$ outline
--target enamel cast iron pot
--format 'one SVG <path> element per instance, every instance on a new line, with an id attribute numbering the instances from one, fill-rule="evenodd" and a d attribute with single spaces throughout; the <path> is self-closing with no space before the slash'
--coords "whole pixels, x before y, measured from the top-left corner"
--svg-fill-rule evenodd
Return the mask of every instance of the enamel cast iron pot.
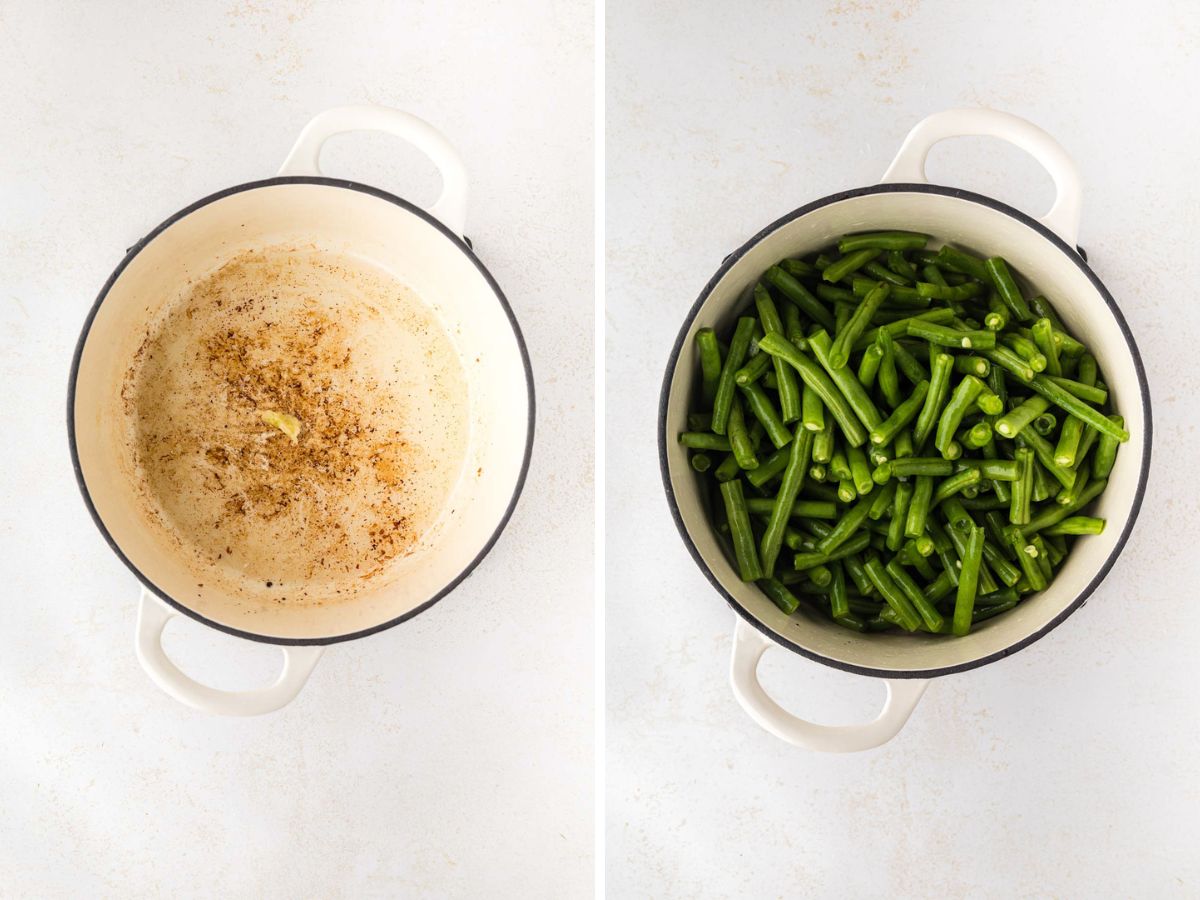
<path id="1" fill-rule="evenodd" d="M 111 548 L 143 583 L 135 636 L 137 655 L 150 678 L 167 693 L 186 704 L 217 714 L 252 715 L 280 708 L 296 697 L 327 644 L 360 638 L 401 623 L 431 606 L 465 578 L 493 546 L 515 506 L 529 465 L 534 417 L 532 377 L 523 338 L 505 296 L 463 236 L 467 199 L 467 177 L 457 153 L 440 133 L 415 116 L 387 108 L 356 106 L 327 110 L 306 125 L 276 177 L 231 187 L 201 200 L 172 216 L 131 249 L 103 287 L 85 322 L 72 364 L 68 400 L 68 430 L 74 469 L 88 509 Z M 406 561 L 405 578 L 337 605 L 248 611 L 212 589 L 197 594 L 195 580 L 182 559 L 139 517 L 133 480 L 123 465 L 120 394 L 125 366 L 149 319 L 192 278 L 214 270 L 234 255 L 255 247 L 296 240 L 354 255 L 387 272 L 423 298 L 436 298 L 439 318 L 461 359 L 480 362 L 466 367 L 469 426 L 467 457 L 481 466 L 487 477 L 459 479 L 446 505 L 458 513 L 444 518 L 435 538 L 415 552 L 421 558 Z M 365 184 L 323 177 L 317 164 L 322 146 L 331 136 L 353 131 L 381 131 L 404 139 L 428 155 L 442 174 L 442 196 L 427 210 Z M 232 635 L 280 646 L 284 659 L 279 679 L 263 689 L 240 692 L 220 691 L 193 681 L 169 660 L 160 643 L 165 624 L 180 613 Z"/>
<path id="2" fill-rule="evenodd" d="M 1049 135 L 1021 118 L 985 109 L 961 109 L 934 114 L 913 128 L 878 185 L 843 192 L 809 203 L 766 227 L 726 259 L 691 309 L 671 353 L 661 397 L 659 431 L 661 468 L 669 504 L 681 534 L 698 565 L 736 612 L 731 672 L 734 695 L 753 720 L 783 740 L 818 751 L 854 751 L 879 746 L 894 737 L 906 722 L 931 679 L 997 661 L 1042 637 L 1084 604 L 1112 566 L 1133 527 L 1147 480 L 1151 441 L 1151 411 L 1145 373 L 1134 339 L 1112 296 L 1088 266 L 1076 243 L 1080 214 L 1080 182 L 1074 163 Z M 762 272 L 778 260 L 817 251 L 849 232 L 896 229 L 932 234 L 936 246 L 949 241 L 984 256 L 1002 256 L 1055 305 L 1067 327 L 1091 348 L 1132 437 L 1121 449 L 1096 513 L 1109 521 L 1103 535 L 1080 537 L 1050 588 L 960 638 L 926 635 L 856 634 L 814 614 L 785 615 L 755 585 L 742 582 L 711 529 L 700 482 L 677 441 L 700 377 L 693 336 L 702 326 L 727 332 Z M 991 198 L 925 182 L 924 164 L 930 148 L 942 139 L 969 135 L 1001 137 L 1031 154 L 1052 175 L 1057 195 L 1049 212 L 1037 220 Z M 887 697 L 876 720 L 851 726 L 825 726 L 807 722 L 784 710 L 766 694 L 756 674 L 763 652 L 776 645 L 826 665 L 886 681 Z"/>

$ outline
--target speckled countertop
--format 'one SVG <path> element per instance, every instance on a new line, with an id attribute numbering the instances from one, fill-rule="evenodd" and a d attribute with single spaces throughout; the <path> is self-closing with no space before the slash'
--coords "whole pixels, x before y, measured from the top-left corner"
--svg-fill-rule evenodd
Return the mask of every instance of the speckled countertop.
<path id="1" fill-rule="evenodd" d="M 1006 4 L 829 2 L 741 4 L 612 0 L 608 4 L 607 384 L 608 524 L 608 886 L 613 897 L 1195 897 L 1200 890 L 1200 763 L 1198 558 L 1194 548 L 1200 518 L 1192 472 L 1200 394 L 1196 354 L 1200 190 L 1193 175 L 1200 142 L 1196 117 L 1181 114 L 1200 85 L 1200 13 L 1189 3 Z M 1051 635 L 999 664 L 934 682 L 899 739 L 881 749 L 851 756 L 821 756 L 789 747 L 755 726 L 734 702 L 726 676 L 734 616 L 685 553 L 662 497 L 655 442 L 658 391 L 669 348 L 687 310 L 724 255 L 775 218 L 811 199 L 878 180 L 910 126 L 930 112 L 962 105 L 989 105 L 1027 117 L 1055 135 L 1076 159 L 1086 183 L 1081 243 L 1128 318 L 1146 360 L 1155 407 L 1153 469 L 1140 524 L 1111 574 L 1087 605 Z M 1035 213 L 1049 206 L 1052 183 L 1028 156 L 984 139 L 962 139 L 937 146 L 929 160 L 932 179 L 989 193 Z M 878 708 L 881 686 L 774 650 L 763 661 L 762 678 L 785 705 L 825 722 L 861 721 Z"/>
<path id="2" fill-rule="evenodd" d="M 76 3 L 16 0 L 0 6 L 0 372 L 3 382 L 0 496 L 0 897 L 587 897 L 592 885 L 592 371 L 586 364 L 593 333 L 592 8 L 585 2 L 503 4 L 351 2 Z M 125 249 L 169 214 L 214 190 L 274 174 L 303 124 L 322 108 L 370 101 L 411 110 L 437 124 L 460 150 L 472 181 L 467 232 L 521 318 L 537 379 L 539 422 L 529 485 L 504 536 L 476 573 L 446 600 L 399 628 L 328 650 L 298 701 L 279 714 L 248 720 L 214 719 L 177 705 L 148 681 L 133 656 L 136 582 L 107 548 L 86 514 L 70 472 L 64 412 L 68 364 L 85 312 Z M 325 148 L 324 169 L 427 202 L 436 194 L 435 169 L 414 150 L 381 135 L 336 138 Z M 278 654 L 178 620 L 167 632 L 168 649 L 189 670 L 226 689 L 266 683 Z"/>

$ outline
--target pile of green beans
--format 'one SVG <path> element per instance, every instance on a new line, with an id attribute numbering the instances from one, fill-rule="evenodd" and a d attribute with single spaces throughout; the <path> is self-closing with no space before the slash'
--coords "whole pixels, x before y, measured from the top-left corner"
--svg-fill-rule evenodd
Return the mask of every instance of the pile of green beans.
<path id="1" fill-rule="evenodd" d="M 700 373 L 696 404 L 678 441 L 691 450 L 691 466 L 712 485 L 711 516 L 743 581 L 754 582 L 787 614 L 805 604 L 850 630 L 966 635 L 975 624 L 1010 610 L 1051 582 L 1077 537 L 1102 533 L 1104 521 L 1085 512 L 1105 488 L 1119 445 L 1129 438 L 1092 354 L 1069 333 L 1046 297 L 1026 295 L 1003 258 L 985 259 L 949 245 L 933 251 L 925 234 L 893 231 L 847 235 L 837 245 L 803 258 L 782 260 L 764 273 L 725 342 L 710 328 L 700 328 L 695 337 Z"/>

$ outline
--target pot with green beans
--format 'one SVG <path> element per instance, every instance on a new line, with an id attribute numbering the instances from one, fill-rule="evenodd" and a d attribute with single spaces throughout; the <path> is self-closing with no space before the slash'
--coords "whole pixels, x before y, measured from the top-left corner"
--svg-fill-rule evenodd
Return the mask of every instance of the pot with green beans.
<path id="1" fill-rule="evenodd" d="M 756 721 L 785 740 L 815 749 L 854 750 L 878 746 L 900 731 L 931 678 L 999 660 L 1047 633 L 1086 601 L 1115 561 L 1137 516 L 1149 464 L 1150 408 L 1144 373 L 1135 343 L 1114 301 L 1074 245 L 1078 222 L 1078 177 L 1061 147 L 1029 123 L 989 110 L 955 110 L 926 119 L 911 133 L 883 184 L 827 197 L 783 217 L 730 256 L 697 301 L 678 339 L 664 383 L 660 435 L 664 483 L 680 531 L 698 563 L 738 613 L 732 668 L 734 694 Z M 1053 175 L 1058 192 L 1054 207 L 1040 222 L 982 195 L 922 183 L 924 156 L 935 141 L 958 134 L 988 134 L 1008 139 L 1032 153 Z M 876 721 L 830 728 L 807 722 L 777 706 L 757 680 L 758 659 L 776 644 L 838 668 L 886 679 L 888 698 Z"/>

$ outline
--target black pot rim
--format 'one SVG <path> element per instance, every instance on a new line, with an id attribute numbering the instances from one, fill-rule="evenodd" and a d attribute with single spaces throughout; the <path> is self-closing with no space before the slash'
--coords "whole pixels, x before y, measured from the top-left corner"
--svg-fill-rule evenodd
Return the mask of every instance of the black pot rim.
<path id="1" fill-rule="evenodd" d="M 1144 364 L 1131 330 L 1113 297 L 1077 251 L 1037 220 L 995 199 L 969 191 L 939 185 L 911 183 L 894 183 L 862 187 L 832 194 L 795 209 L 769 224 L 729 255 L 703 289 L 685 318 L 669 356 L 660 396 L 658 426 L 660 472 L 670 511 L 687 549 L 702 572 L 738 615 L 770 640 L 806 658 L 834 668 L 866 676 L 888 678 L 932 678 L 971 670 L 1014 654 L 1049 633 L 1086 602 L 1111 569 L 1123 549 L 1141 509 L 1149 473 L 1152 436 L 1151 402 Z M 750 249 L 784 225 L 819 208 L 859 196 L 909 192 L 933 194 L 967 200 L 1008 215 L 1046 238 L 1080 269 L 1107 304 L 1130 351 L 1139 383 L 1139 392 L 1144 413 L 1143 456 L 1133 503 L 1127 520 L 1111 552 L 1091 580 L 1064 610 L 1039 630 L 994 653 L 963 663 L 930 669 L 907 671 L 861 666 L 832 659 L 782 637 L 761 622 L 724 588 L 693 542 L 684 523 L 670 478 L 667 457 L 666 417 L 670 388 L 687 332 L 718 282 Z"/>
<path id="2" fill-rule="evenodd" d="M 235 185 L 209 195 L 173 214 L 131 247 L 104 284 L 86 318 L 72 358 L 67 395 L 67 425 L 69 448 L 76 480 L 91 518 L 114 553 L 146 588 L 178 612 L 221 632 L 256 642 L 284 646 L 327 645 L 359 639 L 389 629 L 427 610 L 457 587 L 479 564 L 493 547 L 510 519 L 525 484 L 531 459 L 535 424 L 535 398 L 532 368 L 525 339 L 509 302 L 495 279 L 468 243 L 423 209 L 386 191 L 353 181 L 316 176 L 279 176 Z M 528 409 L 525 444 L 520 472 L 505 510 L 492 533 L 474 558 L 450 581 L 430 598 L 402 615 L 369 628 L 349 633 L 313 638 L 287 638 L 264 635 L 235 628 L 207 618 L 172 597 L 152 582 L 125 554 L 114 539 L 97 511 L 84 479 L 77 446 L 74 417 L 77 380 L 82 354 L 95 317 L 114 284 L 133 259 L 161 233 L 176 222 L 199 209 L 234 194 L 261 188 L 292 184 L 313 184 L 363 193 L 394 204 L 417 216 L 450 240 L 483 276 L 506 314 L 520 353 L 526 382 Z"/>

